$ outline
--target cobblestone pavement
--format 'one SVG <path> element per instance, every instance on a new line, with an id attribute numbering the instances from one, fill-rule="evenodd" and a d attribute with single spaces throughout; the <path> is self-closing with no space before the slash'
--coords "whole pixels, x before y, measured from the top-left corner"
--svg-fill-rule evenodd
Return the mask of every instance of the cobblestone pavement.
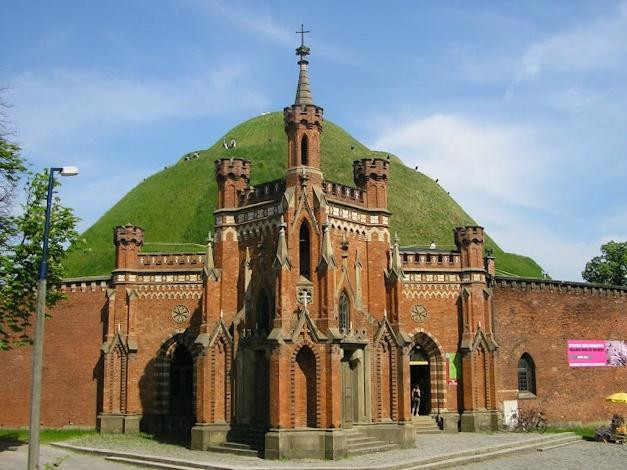
<path id="1" fill-rule="evenodd" d="M 53 464 L 56 462 L 60 462 L 59 470 L 129 470 L 136 467 L 125 465 L 107 461 L 100 457 L 72 452 L 67 450 L 56 448 L 49 445 L 42 445 L 40 449 L 40 468 L 43 469 L 45 464 Z M 19 447 L 7 449 L 0 452 L 0 470 L 24 470 L 27 466 L 28 447 L 25 444 Z"/>
<path id="2" fill-rule="evenodd" d="M 583 441 L 576 444 L 553 449 L 542 452 L 530 452 L 459 467 L 465 470 L 525 470 L 536 469 L 569 470 L 591 469 L 598 470 L 621 470 L 627 468 L 627 445 L 607 444 Z"/>
<path id="3" fill-rule="evenodd" d="M 538 435 L 514 434 L 483 434 L 461 433 L 449 435 L 420 436 L 417 440 L 418 448 L 373 454 L 335 461 L 305 460 L 279 461 L 267 461 L 262 459 L 204 452 L 195 452 L 176 446 L 158 443 L 144 439 L 115 436 L 103 439 L 89 437 L 73 440 L 73 444 L 146 454 L 159 455 L 218 464 L 252 468 L 259 467 L 285 469 L 342 467 L 373 466 L 415 460 L 471 448 L 484 447 L 507 442 L 521 441 L 534 438 Z M 542 452 L 532 451 L 459 467 L 465 470 L 517 470 L 537 469 L 564 470 L 591 469 L 598 470 L 627 468 L 627 446 L 582 441 L 575 444 Z M 77 453 L 43 444 L 41 450 L 41 463 L 51 463 L 65 456 L 70 456 L 60 464 L 59 470 L 127 470 L 132 467 L 107 461 L 100 457 Z M 21 446 L 0 452 L 0 470 L 24 469 L 26 465 L 27 447 Z"/>
<path id="4" fill-rule="evenodd" d="M 489 446 L 509 442 L 519 442 L 537 438 L 538 434 L 498 433 L 491 434 L 473 433 L 460 433 L 456 434 L 423 435 L 417 437 L 417 447 L 413 449 L 405 449 L 364 455 L 336 461 L 305 459 L 282 461 L 270 461 L 259 458 L 200 451 L 192 451 L 178 445 L 165 444 L 139 437 L 119 435 L 90 435 L 66 442 L 74 445 L 141 454 L 156 455 L 188 460 L 211 463 L 216 465 L 223 464 L 252 468 L 282 468 L 286 469 L 303 467 L 324 469 L 331 467 L 370 466 L 417 460 L 461 450 Z"/>

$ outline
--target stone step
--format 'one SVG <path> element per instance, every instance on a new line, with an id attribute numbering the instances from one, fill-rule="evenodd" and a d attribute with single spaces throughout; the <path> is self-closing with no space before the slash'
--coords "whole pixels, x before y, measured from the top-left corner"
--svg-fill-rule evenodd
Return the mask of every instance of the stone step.
<path id="1" fill-rule="evenodd" d="M 399 449 L 401 447 L 397 444 L 387 444 L 379 441 L 380 445 L 373 446 L 369 446 L 365 448 L 361 449 L 353 449 L 349 448 L 347 451 L 348 456 L 350 457 L 372 453 Z"/>
<path id="2" fill-rule="evenodd" d="M 256 450 L 250 446 L 240 444 L 241 447 L 231 444 L 238 444 L 236 443 L 227 443 L 229 442 L 219 445 L 212 445 L 208 446 L 207 450 L 212 452 L 234 454 L 234 455 L 249 456 L 255 457 L 259 456 L 259 450 Z"/>
<path id="3" fill-rule="evenodd" d="M 374 443 L 381 442 L 376 439 L 377 438 L 366 436 L 368 435 L 359 435 L 361 436 L 357 436 L 353 437 L 354 436 L 347 437 L 347 443 L 348 445 L 355 444 L 370 443 Z"/>
<path id="4" fill-rule="evenodd" d="M 430 416 L 413 416 L 412 419 L 412 423 L 416 431 L 416 434 L 438 434 L 442 432 L 434 419 Z"/>
<path id="5" fill-rule="evenodd" d="M 144 467 L 163 470 L 196 470 L 200 467 L 180 465 L 169 463 L 165 463 L 149 461 L 141 459 L 122 457 L 117 457 L 112 456 L 108 457 L 105 457 L 105 460 L 114 462 L 127 464 L 132 465 L 136 467 Z"/>
<path id="6" fill-rule="evenodd" d="M 573 436 L 573 438 L 569 440 L 566 440 L 549 445 L 544 446 L 540 447 L 537 447 L 537 451 L 541 452 L 565 446 L 572 445 L 576 443 L 581 441 L 581 438 L 578 436 Z"/>
<path id="7" fill-rule="evenodd" d="M 419 429 L 421 430 L 416 430 L 416 434 L 422 435 L 441 434 L 443 433 L 443 431 L 439 429 Z"/>
<path id="8" fill-rule="evenodd" d="M 492 446 L 433 456 L 419 461 L 405 462 L 395 465 L 393 470 L 433 470 L 447 468 L 457 468 L 466 464 L 480 462 L 518 453 L 527 452 L 535 450 L 542 446 L 565 443 L 575 443 L 581 441 L 581 437 L 577 436 L 573 433 L 564 433 L 551 436 L 545 435 L 523 441 L 503 443 Z"/>

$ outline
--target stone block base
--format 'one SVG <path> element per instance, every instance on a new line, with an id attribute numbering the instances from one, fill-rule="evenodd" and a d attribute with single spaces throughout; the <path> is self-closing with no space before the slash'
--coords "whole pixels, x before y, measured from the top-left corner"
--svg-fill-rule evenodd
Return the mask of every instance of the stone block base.
<path id="1" fill-rule="evenodd" d="M 265 458 L 275 460 L 289 458 L 339 459 L 347 457 L 347 444 L 346 433 L 342 430 L 308 429 L 296 430 L 292 429 L 288 430 L 281 430 L 271 429 L 265 436 Z"/>
<path id="2" fill-rule="evenodd" d="M 496 431 L 498 428 L 498 415 L 496 411 L 464 411 L 461 416 L 460 420 L 461 432 L 475 432 Z"/>
<path id="3" fill-rule="evenodd" d="M 439 416 L 442 425 L 442 429 L 444 433 L 455 433 L 459 432 L 460 414 L 453 412 L 441 412 Z"/>
<path id="4" fill-rule="evenodd" d="M 401 448 L 414 448 L 416 445 L 416 429 L 410 421 L 405 423 L 377 423 L 362 425 L 356 425 L 355 428 L 358 431 L 383 442 L 399 444 Z"/>
<path id="5" fill-rule="evenodd" d="M 207 450 L 210 445 L 219 445 L 227 441 L 227 435 L 231 429 L 230 425 L 226 424 L 205 424 L 199 423 L 191 428 L 191 450 Z"/>
<path id="6" fill-rule="evenodd" d="M 115 414 L 104 414 L 104 413 L 97 416 L 97 428 L 102 433 L 123 433 L 125 434 L 138 433 L 140 429 L 140 425 L 141 415 Z"/>

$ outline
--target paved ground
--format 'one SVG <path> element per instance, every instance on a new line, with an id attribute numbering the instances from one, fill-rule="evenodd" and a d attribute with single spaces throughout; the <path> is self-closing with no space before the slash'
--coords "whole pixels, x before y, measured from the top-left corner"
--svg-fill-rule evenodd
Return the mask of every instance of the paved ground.
<path id="1" fill-rule="evenodd" d="M 576 444 L 540 452 L 525 453 L 474 464 L 462 466 L 463 470 L 522 470 L 539 469 L 562 470 L 621 470 L 627 468 L 627 445 L 606 444 L 583 441 Z"/>
<path id="2" fill-rule="evenodd" d="M 58 470 L 128 470 L 135 467 L 109 462 L 100 457 L 76 453 L 61 449 L 55 448 L 49 445 L 42 445 L 40 456 L 40 468 L 43 470 L 45 464 L 49 464 L 60 463 Z M 6 449 L 0 452 L 0 470 L 22 470 L 26 469 L 27 463 L 27 455 L 28 449 L 26 445 L 22 445 L 16 448 Z"/>
<path id="3" fill-rule="evenodd" d="M 418 438 L 418 449 L 403 450 L 374 454 L 334 462 L 316 461 L 285 461 L 271 462 L 259 459 L 204 452 L 194 452 L 175 446 L 170 446 L 139 439 L 141 445 L 123 437 L 105 440 L 98 447 L 116 448 L 139 453 L 167 455 L 173 457 L 208 462 L 216 464 L 228 464 L 251 467 L 294 468 L 321 468 L 343 465 L 374 465 L 385 463 L 398 462 L 461 450 L 465 448 L 490 446 L 494 444 L 536 437 L 534 435 L 508 434 L 471 434 L 461 433 L 454 435 L 443 435 L 425 436 Z M 627 468 L 627 445 L 623 446 L 582 441 L 577 444 L 541 452 L 535 451 L 476 464 L 463 466 L 464 470 L 494 470 L 539 469 L 562 470 L 591 469 L 598 470 Z M 41 463 L 52 463 L 66 456 L 58 469 L 79 470 L 119 470 L 132 468 L 125 465 L 109 462 L 100 457 L 74 453 L 43 444 Z M 14 447 L 0 452 L 0 470 L 24 469 L 26 465 L 27 446 Z M 77 441 L 84 445 L 90 444 L 94 446 L 98 439 L 82 438 Z M 120 445 L 121 441 L 127 442 L 125 446 Z"/>

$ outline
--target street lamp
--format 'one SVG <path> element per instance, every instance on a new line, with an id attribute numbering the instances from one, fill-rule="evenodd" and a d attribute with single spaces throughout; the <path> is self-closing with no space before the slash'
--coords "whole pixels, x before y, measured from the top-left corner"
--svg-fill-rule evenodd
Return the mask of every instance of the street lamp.
<path id="1" fill-rule="evenodd" d="M 43 243 L 43 254 L 39 269 L 39 278 L 37 287 L 35 332 L 32 367 L 32 377 L 30 411 L 29 443 L 28 456 L 28 470 L 35 470 L 39 468 L 40 420 L 41 389 L 45 310 L 47 266 L 48 252 L 48 242 L 54 180 L 54 173 L 58 172 L 63 176 L 73 176 L 79 173 L 78 168 L 71 166 L 50 168 L 48 182 Z"/>

